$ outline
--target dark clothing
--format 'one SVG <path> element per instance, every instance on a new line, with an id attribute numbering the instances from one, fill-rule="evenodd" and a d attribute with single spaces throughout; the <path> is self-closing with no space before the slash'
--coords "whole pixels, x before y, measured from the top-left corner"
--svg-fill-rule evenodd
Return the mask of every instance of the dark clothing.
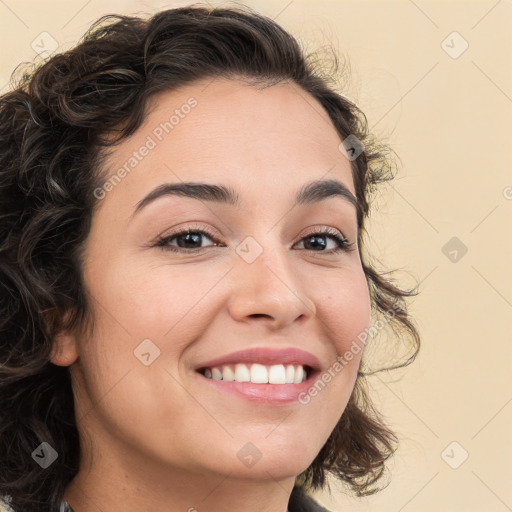
<path id="1" fill-rule="evenodd" d="M 322 507 L 311 498 L 304 493 L 299 487 L 294 487 L 294 488 L 291 494 L 288 507 L 290 512 L 329 512 L 328 510 Z"/>

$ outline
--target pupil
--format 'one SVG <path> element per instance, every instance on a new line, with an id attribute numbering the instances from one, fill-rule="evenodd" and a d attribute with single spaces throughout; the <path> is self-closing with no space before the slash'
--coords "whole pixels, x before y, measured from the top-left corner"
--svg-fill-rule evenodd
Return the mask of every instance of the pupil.
<path id="1" fill-rule="evenodd" d="M 307 239 L 306 240 L 306 244 L 304 245 L 309 245 L 313 247 L 311 248 L 320 247 L 325 248 L 326 244 L 323 236 L 312 236 Z M 307 242 L 309 240 L 314 242 L 312 244 Z"/>
<path id="2" fill-rule="evenodd" d="M 184 244 L 177 243 L 180 247 L 184 247 L 184 245 L 187 249 L 186 245 L 190 243 L 195 244 L 193 243 L 199 243 L 200 245 L 201 237 L 203 235 L 191 233 L 187 233 L 178 238 L 178 243 L 179 241 L 180 240 L 185 240 Z M 193 247 L 191 248 L 195 248 L 194 244 Z"/>

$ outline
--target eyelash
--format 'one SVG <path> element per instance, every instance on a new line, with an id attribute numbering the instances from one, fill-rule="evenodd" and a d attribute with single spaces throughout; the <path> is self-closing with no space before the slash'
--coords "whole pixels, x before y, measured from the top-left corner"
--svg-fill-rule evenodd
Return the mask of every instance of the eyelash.
<path id="1" fill-rule="evenodd" d="M 177 232 L 164 237 L 159 238 L 155 245 L 164 251 L 168 251 L 178 253 L 196 253 L 208 248 L 207 247 L 193 248 L 183 248 L 167 245 L 172 240 L 186 234 L 198 234 L 205 235 L 217 244 L 219 242 L 213 234 L 204 229 L 192 229 L 188 228 Z M 350 242 L 336 230 L 332 228 L 325 228 L 325 229 L 309 233 L 299 240 L 299 243 L 308 238 L 318 235 L 329 235 L 334 239 L 338 246 L 337 248 L 326 251 L 311 251 L 314 252 L 328 254 L 335 254 L 344 251 L 352 250 L 354 244 Z"/>

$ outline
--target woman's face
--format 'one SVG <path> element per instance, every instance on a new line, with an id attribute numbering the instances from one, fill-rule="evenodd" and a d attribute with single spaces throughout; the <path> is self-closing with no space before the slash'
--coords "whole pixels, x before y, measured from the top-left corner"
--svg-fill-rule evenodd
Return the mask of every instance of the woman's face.
<path id="1" fill-rule="evenodd" d="M 340 418 L 354 386 L 361 355 L 360 350 L 340 371 L 335 359 L 345 353 L 370 322 L 370 299 L 358 252 L 356 209 L 348 197 L 355 194 L 349 158 L 338 149 L 341 141 L 321 105 L 295 85 L 282 84 L 259 90 L 241 82 L 220 80 L 201 82 L 153 97 L 144 125 L 112 151 L 106 166 L 110 179 L 96 194 L 98 202 L 84 254 L 84 280 L 95 319 L 94 332 L 89 336 L 75 334 L 59 338 L 68 340 L 54 360 L 56 365 L 70 360 L 79 430 L 92 440 L 94 452 L 108 458 L 110 464 L 129 464 L 134 469 L 154 465 L 204 474 L 229 474 L 246 478 L 282 478 L 298 474 L 310 465 Z M 340 183 L 338 193 L 324 194 L 326 186 L 300 199 L 307 186 L 326 179 Z M 322 382 L 311 395 L 308 391 L 319 377 Z M 237 196 L 235 205 L 220 188 Z M 302 367 L 306 367 L 307 380 L 300 383 Z M 349 247 L 336 239 L 348 239 Z"/>

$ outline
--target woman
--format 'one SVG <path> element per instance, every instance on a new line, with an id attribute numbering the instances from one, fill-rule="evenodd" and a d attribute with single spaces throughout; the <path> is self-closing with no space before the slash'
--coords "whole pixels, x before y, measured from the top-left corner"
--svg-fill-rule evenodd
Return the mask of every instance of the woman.
<path id="1" fill-rule="evenodd" d="M 419 336 L 406 311 L 405 298 L 413 292 L 403 291 L 372 268 L 363 246 L 364 226 L 374 185 L 393 176 L 383 147 L 370 138 L 363 113 L 332 86 L 291 36 L 269 19 L 247 9 L 212 9 L 197 6 L 162 11 L 148 20 L 122 16 L 101 18 L 75 48 L 51 58 L 0 99 L 1 309 L 1 457 L 0 493 L 15 511 L 219 511 L 228 509 L 278 512 L 321 509 L 307 493 L 327 485 L 327 473 L 347 483 L 359 496 L 376 491 L 387 459 L 396 448 L 396 438 L 374 410 L 363 388 L 367 361 L 362 362 L 363 348 L 385 328 L 392 328 L 396 342 L 410 341 L 411 354 L 393 366 L 409 364 L 418 352 Z"/>

